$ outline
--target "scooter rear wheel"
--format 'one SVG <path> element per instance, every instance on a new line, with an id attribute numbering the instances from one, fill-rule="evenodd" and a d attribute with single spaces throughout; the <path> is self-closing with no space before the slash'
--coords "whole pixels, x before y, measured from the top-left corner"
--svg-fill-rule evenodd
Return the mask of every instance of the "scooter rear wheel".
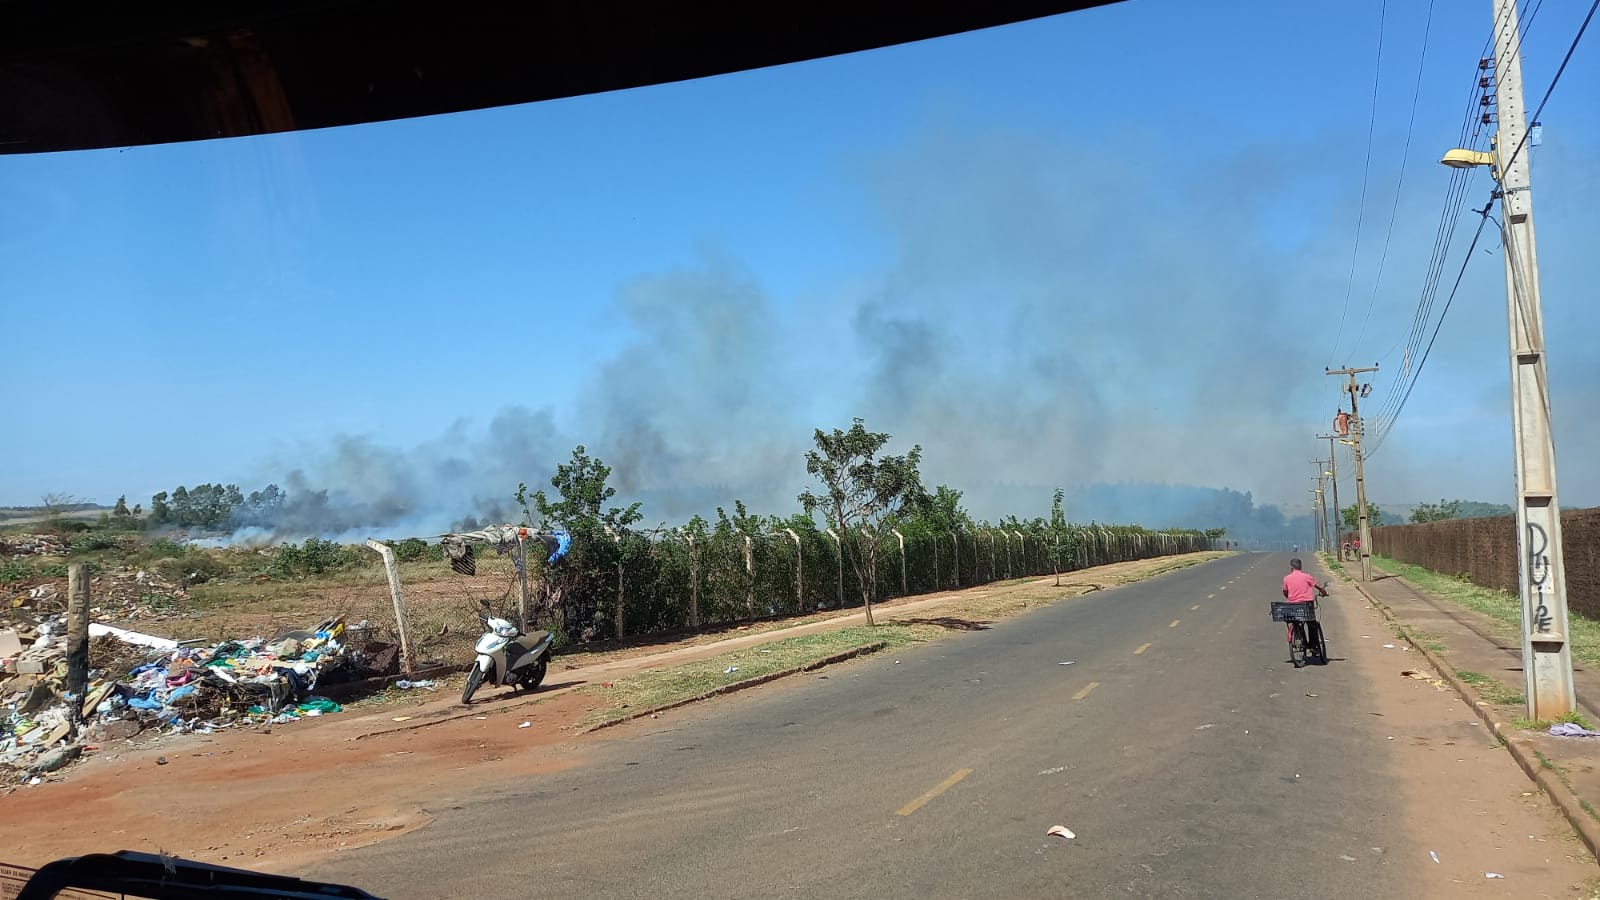
<path id="1" fill-rule="evenodd" d="M 520 680 L 520 686 L 530 692 L 538 688 L 547 674 L 548 658 L 543 658 L 527 670 Z"/>
<path id="2" fill-rule="evenodd" d="M 473 695 L 482 682 L 484 675 L 483 671 L 478 665 L 474 664 L 467 674 L 466 680 L 462 695 L 462 701 L 464 705 L 470 704 Z"/>

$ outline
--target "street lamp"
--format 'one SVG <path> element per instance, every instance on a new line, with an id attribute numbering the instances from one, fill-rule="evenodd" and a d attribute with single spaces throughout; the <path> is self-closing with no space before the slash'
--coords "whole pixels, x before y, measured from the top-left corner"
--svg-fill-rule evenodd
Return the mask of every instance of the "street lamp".
<path id="1" fill-rule="evenodd" d="M 1491 151 L 1480 151 L 1458 148 L 1447 151 L 1440 160 L 1441 164 L 1451 168 L 1464 169 L 1480 166 L 1496 166 L 1495 154 Z"/>
<path id="2" fill-rule="evenodd" d="M 1522 656 L 1529 719 L 1556 719 L 1575 709 L 1562 534 L 1550 416 L 1548 376 L 1531 199 L 1530 157 L 1522 152 L 1527 140 L 1516 0 L 1493 0 L 1496 29 L 1494 85 L 1497 129 L 1490 152 L 1457 148 L 1444 153 L 1439 162 L 1454 169 L 1488 166 L 1498 186 L 1502 207 L 1501 236 L 1505 254 L 1516 491 L 1517 555 L 1522 632 Z"/>

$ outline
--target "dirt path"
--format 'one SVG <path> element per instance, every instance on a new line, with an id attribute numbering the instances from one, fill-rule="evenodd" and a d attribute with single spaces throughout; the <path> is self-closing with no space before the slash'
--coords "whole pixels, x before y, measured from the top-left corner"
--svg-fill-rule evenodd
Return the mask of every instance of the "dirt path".
<path id="1" fill-rule="evenodd" d="M 1378 717 L 1389 746 L 1390 770 L 1403 774 L 1398 783 L 1407 830 L 1437 855 L 1405 861 L 1408 869 L 1422 876 L 1428 897 L 1595 897 L 1600 869 L 1568 824 L 1525 775 L 1461 697 L 1440 680 L 1421 655 L 1406 648 L 1380 613 L 1350 586 L 1334 582 L 1334 600 L 1324 604 L 1319 614 L 1328 624 L 1332 665 L 1354 665 L 1372 692 L 1371 709 L 1344 711 L 1351 717 Z M 1578 885 L 1582 888 L 1550 892 L 1535 885 Z"/>
<path id="2" fill-rule="evenodd" d="M 531 698 L 492 694 L 469 709 L 460 706 L 456 686 L 353 706 L 344 713 L 272 728 L 165 737 L 137 746 L 124 742 L 106 746 L 56 781 L 16 790 L 0 799 L 0 847 L 6 847 L 4 862 L 35 866 L 64 855 L 121 849 L 153 851 L 253 868 L 294 871 L 316 855 L 362 845 L 425 825 L 421 807 L 473 788 L 581 764 L 584 746 L 575 731 L 595 702 L 575 688 L 629 671 L 679 664 L 772 640 L 861 622 L 859 611 L 834 611 L 795 623 L 761 623 L 666 643 L 559 657 L 545 688 Z M 984 622 L 1058 599 L 1141 579 L 1172 569 L 1183 560 L 1147 560 L 1076 572 L 1058 588 L 1051 577 L 1023 579 L 965 590 L 905 599 L 879 605 L 880 620 L 954 618 Z"/>

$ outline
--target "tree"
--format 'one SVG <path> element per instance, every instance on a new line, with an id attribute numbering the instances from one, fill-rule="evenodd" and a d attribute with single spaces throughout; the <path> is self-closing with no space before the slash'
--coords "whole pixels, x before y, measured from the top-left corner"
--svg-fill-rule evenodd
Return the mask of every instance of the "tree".
<path id="1" fill-rule="evenodd" d="M 856 417 L 849 431 L 815 429 L 816 449 L 806 452 L 807 472 L 818 479 L 824 491 L 819 495 L 808 488 L 797 497 L 808 515 L 820 509 L 829 523 L 838 530 L 842 541 L 861 531 L 860 550 L 851 557 L 869 626 L 875 624 L 871 604 L 877 581 L 877 561 L 887 535 L 918 500 L 924 496 L 919 469 L 921 448 L 915 445 L 905 456 L 879 455 L 891 436 L 867 431 L 862 419 Z"/>
<path id="2" fill-rule="evenodd" d="M 932 493 L 921 491 L 911 504 L 915 517 L 936 532 L 945 532 L 971 527 L 971 518 L 962 505 L 963 492 L 945 485 L 938 485 Z"/>
<path id="3" fill-rule="evenodd" d="M 575 447 L 569 463 L 560 464 L 550 482 L 559 498 L 553 500 L 542 490 L 529 493 L 526 483 L 520 484 L 514 500 L 523 508 L 526 524 L 535 525 L 535 512 L 542 527 L 557 526 L 567 531 L 571 542 L 566 556 L 555 566 L 546 565 L 542 559 L 530 558 L 529 564 L 540 569 L 548 606 L 557 620 L 552 630 L 564 630 L 568 638 L 589 639 L 600 630 L 599 605 L 614 598 L 615 573 L 628 527 L 640 521 L 639 502 L 623 507 L 606 507 L 617 491 L 607 483 L 611 470 L 602 460 L 588 455 L 584 445 Z"/>
<path id="4" fill-rule="evenodd" d="M 1359 527 L 1359 513 L 1356 503 L 1341 509 L 1341 517 L 1345 531 L 1356 531 Z M 1368 501 L 1367 505 L 1369 526 L 1378 526 L 1383 524 L 1383 516 L 1381 511 L 1373 502 Z"/>
<path id="5" fill-rule="evenodd" d="M 130 517 L 132 514 L 126 503 L 126 495 L 121 495 L 117 500 L 111 515 L 115 517 L 124 519 Z"/>
<path id="6" fill-rule="evenodd" d="M 63 492 L 51 492 L 44 494 L 41 498 L 41 505 L 49 516 L 53 518 L 70 510 L 68 509 L 83 502 L 74 495 Z"/>
<path id="7" fill-rule="evenodd" d="M 148 521 L 153 525 L 158 526 L 167 524 L 171 519 L 171 508 L 169 504 L 169 496 L 167 492 L 160 492 L 152 496 L 152 504 Z"/>
<path id="8" fill-rule="evenodd" d="M 1460 518 L 1460 501 L 1445 501 L 1442 497 L 1438 504 L 1423 503 L 1417 506 L 1410 515 L 1409 520 L 1413 523 L 1423 523 Z"/>

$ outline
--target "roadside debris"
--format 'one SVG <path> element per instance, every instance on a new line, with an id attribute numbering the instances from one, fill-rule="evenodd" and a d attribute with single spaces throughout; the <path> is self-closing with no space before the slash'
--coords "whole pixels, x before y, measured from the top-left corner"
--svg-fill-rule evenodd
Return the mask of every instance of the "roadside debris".
<path id="1" fill-rule="evenodd" d="M 404 679 L 400 679 L 395 682 L 395 687 L 403 690 L 416 689 L 422 689 L 435 690 L 440 686 L 436 680 L 428 679 L 412 681 Z"/>
<path id="2" fill-rule="evenodd" d="M 59 770 L 90 749 L 90 742 L 134 738 L 143 732 L 202 733 L 249 724 L 279 724 L 342 711 L 339 704 L 313 694 L 317 685 L 387 673 L 373 670 L 374 654 L 388 646 L 361 642 L 358 648 L 349 646 L 343 617 L 326 620 L 310 629 L 286 631 L 268 639 L 230 640 L 203 647 L 99 623 L 89 625 L 89 680 L 81 699 L 68 691 L 66 625 L 62 614 L 10 611 L 14 626 L 0 631 L 0 784 L 26 782 L 25 774 Z M 80 705 L 83 727 L 75 731 L 72 720 L 74 705 Z M 365 636 L 365 622 L 348 631 Z"/>
<path id="3" fill-rule="evenodd" d="M 1571 722 L 1560 722 L 1550 726 L 1549 733 L 1554 736 L 1571 737 L 1600 737 L 1600 731 L 1590 730 Z"/>
<path id="4" fill-rule="evenodd" d="M 1386 649 L 1394 649 L 1395 645 L 1391 643 L 1386 643 L 1381 646 Z"/>
<path id="5" fill-rule="evenodd" d="M 1052 827 L 1047 831 L 1047 835 L 1054 835 L 1059 836 L 1065 839 L 1073 839 L 1077 836 L 1072 831 L 1061 825 L 1057 825 Z"/>
<path id="6" fill-rule="evenodd" d="M 723 674 L 731 674 L 737 672 L 739 668 L 738 666 L 728 666 L 723 672 Z"/>
<path id="7" fill-rule="evenodd" d="M 1436 864 L 1440 863 L 1440 860 L 1436 852 L 1430 849 L 1429 854 L 1432 859 Z"/>
<path id="8" fill-rule="evenodd" d="M 1503 874 L 1492 872 L 1486 872 L 1484 876 L 1488 879 L 1502 879 L 1505 877 Z"/>
<path id="9" fill-rule="evenodd" d="M 525 721 L 517 726 L 520 730 L 521 729 L 531 728 L 531 721 Z"/>

